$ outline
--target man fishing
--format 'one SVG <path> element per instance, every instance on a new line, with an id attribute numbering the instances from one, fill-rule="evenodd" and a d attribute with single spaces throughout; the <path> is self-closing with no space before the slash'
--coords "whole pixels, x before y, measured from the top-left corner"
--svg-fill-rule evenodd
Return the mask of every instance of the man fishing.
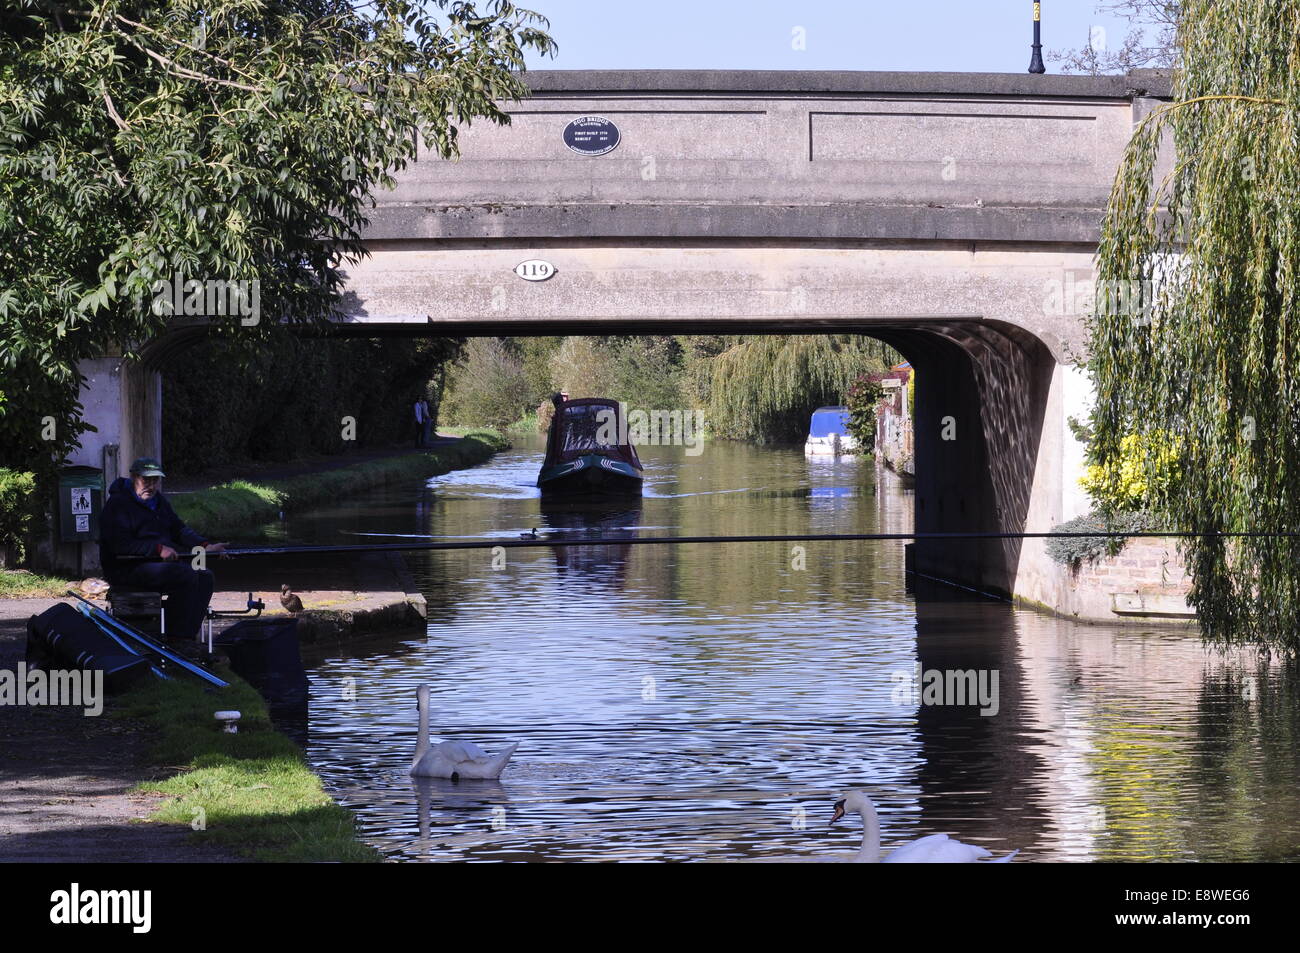
<path id="1" fill-rule="evenodd" d="M 213 574 L 207 569 L 193 569 L 189 560 L 192 549 L 199 545 L 208 553 L 224 553 L 227 543 L 213 543 L 183 524 L 160 489 L 164 474 L 157 459 L 139 458 L 132 463 L 129 477 L 119 478 L 110 485 L 100 521 L 101 560 L 106 580 L 113 586 L 161 592 L 168 595 L 167 635 L 179 638 L 194 638 L 198 633 L 214 588 Z"/>

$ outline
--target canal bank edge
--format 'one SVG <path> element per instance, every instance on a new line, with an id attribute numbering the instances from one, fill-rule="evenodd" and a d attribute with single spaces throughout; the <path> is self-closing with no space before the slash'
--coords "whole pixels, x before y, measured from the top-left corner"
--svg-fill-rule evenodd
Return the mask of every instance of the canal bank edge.
<path id="1" fill-rule="evenodd" d="M 1049 571 L 1030 580 L 1026 592 L 1015 594 L 1014 603 L 1074 621 L 1093 623 L 1187 626 L 1195 624 L 1198 617 L 1186 599 L 1192 583 L 1174 537 L 1139 537 L 1130 539 L 1118 554 L 1082 561 L 1072 566 L 1045 559 L 1037 561 Z M 1042 545 L 1041 539 L 1027 542 Z"/>
<path id="2" fill-rule="evenodd" d="M 2 706 L 0 711 L 6 754 L 0 769 L 0 862 L 210 863 L 249 860 L 377 861 L 383 858 L 357 838 L 352 813 L 332 801 L 292 740 L 272 727 L 264 701 L 247 683 L 223 669 L 232 686 L 216 696 L 180 682 L 159 683 L 110 697 L 102 716 L 87 718 L 76 706 Z M 45 599 L 0 602 L 0 669 L 16 671 L 26 646 L 26 618 L 49 607 Z M 242 711 L 241 734 L 225 735 L 212 713 L 226 707 Z"/>
<path id="3" fill-rule="evenodd" d="M 403 479 L 422 479 L 479 465 L 510 446 L 509 440 L 495 430 L 474 430 L 457 440 L 419 453 L 405 453 L 293 477 L 256 483 L 236 480 L 206 489 L 169 497 L 179 518 L 212 539 L 246 532 L 279 518 L 281 513 L 298 511 L 353 493 Z"/>
<path id="4" fill-rule="evenodd" d="M 496 431 L 479 430 L 422 453 L 404 453 L 325 471 L 257 484 L 236 481 L 176 497 L 173 504 L 182 519 L 211 536 L 228 535 L 278 518 L 281 512 L 300 510 L 353 493 L 398 480 L 417 480 L 481 464 L 511 444 Z M 307 610 L 298 615 L 298 636 L 306 644 L 424 626 L 427 613 L 426 602 L 413 582 L 404 560 L 398 553 L 380 553 L 350 559 L 347 567 L 315 568 L 301 584 L 283 567 L 261 562 L 261 576 L 274 572 L 279 581 L 289 580 Z M 224 567 L 211 605 L 220 612 L 243 609 L 248 592 L 266 604 L 270 616 L 285 614 L 278 604 L 279 591 L 259 591 L 265 582 L 257 577 L 234 581 Z M 222 512 L 240 514 L 221 519 Z"/>
<path id="5" fill-rule="evenodd" d="M 383 855 L 359 839 L 353 814 L 325 792 L 322 779 L 309 768 L 301 748 L 273 726 L 265 701 L 247 682 L 225 669 L 220 671 L 231 684 L 213 695 L 190 681 L 149 682 L 120 697 L 121 706 L 112 715 L 146 725 L 154 741 L 149 754 L 153 764 L 180 766 L 180 770 L 168 777 L 139 783 L 135 790 L 167 798 L 149 817 L 150 822 L 191 827 L 190 841 L 203 848 L 232 852 L 242 859 L 266 862 L 380 862 Z M 215 709 L 239 710 L 241 716 L 238 733 L 226 733 L 211 715 Z"/>
<path id="6" fill-rule="evenodd" d="M 214 561 L 210 566 L 215 572 L 217 586 L 210 603 L 212 610 L 229 613 L 245 611 L 250 597 L 265 604 L 260 618 L 290 618 L 280 602 L 279 583 L 288 584 L 305 608 L 296 614 L 298 639 L 303 645 L 425 627 L 427 608 L 423 594 L 417 588 L 400 553 L 369 553 L 329 560 L 277 557 L 252 563 L 240 560 Z M 235 623 L 240 617 L 231 615 L 214 620 L 214 631 L 219 633 Z"/>

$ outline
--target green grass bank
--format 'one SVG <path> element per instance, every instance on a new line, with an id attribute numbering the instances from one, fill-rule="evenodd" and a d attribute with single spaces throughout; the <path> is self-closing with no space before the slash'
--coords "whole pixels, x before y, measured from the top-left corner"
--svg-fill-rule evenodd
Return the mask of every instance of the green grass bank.
<path id="1" fill-rule="evenodd" d="M 509 441 L 496 431 L 477 430 L 466 433 L 459 442 L 437 447 L 421 453 L 408 453 L 284 479 L 261 482 L 233 481 L 203 490 L 169 497 L 181 520 L 210 537 L 222 537 L 247 531 L 278 518 L 280 513 L 303 509 L 394 481 L 422 479 L 485 462 L 496 453 L 509 447 Z"/>
<path id="2" fill-rule="evenodd" d="M 69 588 L 76 584 L 77 580 L 71 580 L 61 576 L 44 575 L 25 570 L 0 569 L 0 599 L 29 598 L 47 597 L 52 598 L 62 598 Z"/>
<path id="3" fill-rule="evenodd" d="M 264 701 L 248 683 L 222 672 L 233 683 L 225 690 L 207 692 L 198 685 L 177 681 L 153 681 L 122 696 L 114 716 L 140 720 L 156 738 L 150 758 L 178 773 L 162 780 L 141 784 L 138 788 L 168 796 L 150 820 L 191 826 L 195 839 L 252 860 L 268 862 L 378 862 L 383 855 L 357 839 L 353 813 L 333 802 L 295 744 L 272 726 Z M 223 732 L 213 713 L 226 709 L 239 710 L 242 716 L 237 734 Z"/>

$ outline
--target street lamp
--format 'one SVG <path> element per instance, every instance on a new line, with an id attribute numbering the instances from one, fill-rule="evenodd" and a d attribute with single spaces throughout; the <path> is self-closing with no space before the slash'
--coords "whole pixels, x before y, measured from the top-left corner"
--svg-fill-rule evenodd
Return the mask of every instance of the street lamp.
<path id="1" fill-rule="evenodd" d="M 1033 7 L 1033 38 L 1031 62 L 1027 72 L 1034 74 L 1045 74 L 1045 67 L 1042 59 L 1041 48 L 1040 22 L 1041 18 L 1041 0 L 1035 0 Z"/>

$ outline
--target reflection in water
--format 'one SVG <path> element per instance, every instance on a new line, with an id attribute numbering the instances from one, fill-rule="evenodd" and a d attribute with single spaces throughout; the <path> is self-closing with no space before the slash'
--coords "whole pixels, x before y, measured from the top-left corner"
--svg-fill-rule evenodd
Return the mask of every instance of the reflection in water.
<path id="1" fill-rule="evenodd" d="M 306 747 L 309 740 L 310 718 L 309 701 L 306 697 L 289 701 L 268 701 L 268 714 L 276 729 L 287 736 L 301 747 Z"/>
<path id="2" fill-rule="evenodd" d="M 431 605 L 426 637 L 337 649 L 314 661 L 310 759 L 336 797 L 356 810 L 366 836 L 392 857 L 423 860 L 716 859 L 853 851 L 861 830 L 827 827 L 834 798 L 846 788 L 865 787 L 879 806 L 884 847 L 940 831 L 1000 853 L 1020 846 L 1020 860 L 1280 860 L 1300 857 L 1297 683 L 1290 670 L 1242 655 L 1205 652 L 1194 633 L 1079 625 L 934 585 L 905 593 L 901 543 L 851 543 L 785 544 L 602 545 L 564 550 L 510 549 L 500 569 L 486 550 L 412 555 L 408 561 Z M 344 506 L 290 519 L 289 532 L 299 540 L 330 543 L 351 532 L 515 539 L 522 533 L 635 532 L 637 536 L 903 532 L 911 526 L 911 496 L 891 475 L 854 459 L 811 463 L 798 452 L 712 444 L 694 458 L 673 447 L 646 450 L 647 493 L 639 511 L 570 513 L 542 510 L 533 486 L 541 446 L 505 453 L 486 466 L 437 478 L 424 489 L 382 491 Z M 517 738 L 522 744 L 499 782 L 414 782 L 407 775 L 415 740 L 414 689 L 430 683 L 434 739 L 470 739 L 492 751 Z M 998 714 L 982 717 L 977 705 L 929 705 L 898 696 L 899 683 L 920 669 L 987 669 L 998 678 Z"/>
<path id="3" fill-rule="evenodd" d="M 547 538 L 569 539 L 578 538 L 606 539 L 635 536 L 641 515 L 641 498 L 611 502 L 544 499 L 539 502 L 542 519 L 551 532 L 544 534 Z M 631 546 L 626 544 L 604 543 L 599 545 L 554 547 L 551 551 L 558 567 L 562 570 L 599 575 L 602 581 L 622 583 Z"/>

